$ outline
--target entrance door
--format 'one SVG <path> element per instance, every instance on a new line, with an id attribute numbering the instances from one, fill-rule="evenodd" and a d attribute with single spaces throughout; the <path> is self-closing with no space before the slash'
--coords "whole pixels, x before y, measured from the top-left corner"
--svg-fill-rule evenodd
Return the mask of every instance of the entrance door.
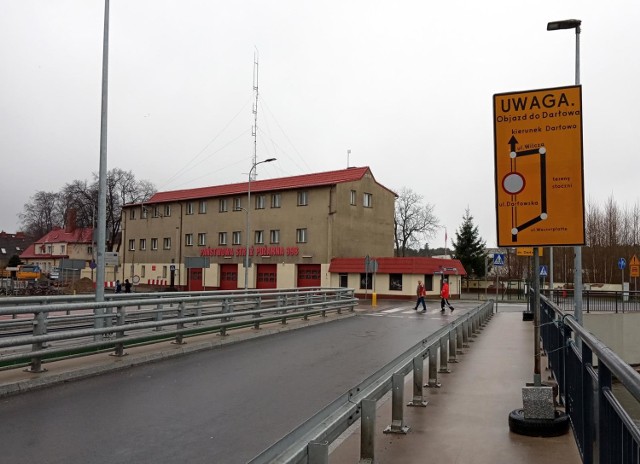
<path id="1" fill-rule="evenodd" d="M 260 289 L 277 288 L 277 264 L 257 264 L 257 279 L 256 288 Z"/>
<path id="2" fill-rule="evenodd" d="M 237 282 L 238 278 L 237 268 L 237 264 L 220 264 L 220 290 L 237 290 L 238 288 Z"/>
<path id="3" fill-rule="evenodd" d="M 189 268 L 188 287 L 188 291 L 203 291 L 203 268 Z"/>
<path id="4" fill-rule="evenodd" d="M 297 287 L 321 287 L 321 268 L 320 264 L 299 264 L 297 267 Z"/>

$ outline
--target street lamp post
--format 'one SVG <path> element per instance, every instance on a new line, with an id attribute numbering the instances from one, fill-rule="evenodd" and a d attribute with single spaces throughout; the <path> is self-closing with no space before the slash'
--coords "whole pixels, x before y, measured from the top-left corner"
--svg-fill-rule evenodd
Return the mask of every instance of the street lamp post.
<path id="1" fill-rule="evenodd" d="M 574 253 L 575 256 L 574 261 L 574 317 L 581 326 L 583 322 L 582 307 L 582 292 L 583 288 L 582 275 L 582 251 L 581 246 L 574 246 Z M 547 30 L 550 31 L 565 29 L 575 29 L 576 44 L 575 61 L 575 85 L 580 85 L 580 42 L 581 20 L 575 19 L 556 21 L 547 23 Z"/>
<path id="2" fill-rule="evenodd" d="M 247 290 L 248 288 L 248 279 L 249 257 L 250 216 L 251 183 L 252 173 L 256 169 L 257 165 L 269 162 L 272 162 L 276 160 L 276 158 L 270 158 L 265 160 L 257 162 L 254 162 L 249 172 L 248 179 L 248 186 L 246 216 L 246 236 L 245 241 L 246 245 L 245 250 L 245 257 L 244 264 L 245 268 L 244 273 L 244 289 Z"/>

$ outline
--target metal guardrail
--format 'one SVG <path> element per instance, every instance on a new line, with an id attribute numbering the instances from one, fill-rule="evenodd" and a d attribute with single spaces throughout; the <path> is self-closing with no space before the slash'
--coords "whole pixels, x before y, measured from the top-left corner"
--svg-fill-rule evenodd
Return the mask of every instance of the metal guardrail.
<path id="1" fill-rule="evenodd" d="M 313 315 L 325 315 L 327 311 L 353 310 L 357 302 L 353 289 L 337 288 L 307 288 L 272 291 L 250 291 L 154 294 L 124 294 L 115 295 L 103 302 L 90 301 L 87 297 L 67 298 L 47 297 L 6 298 L 2 302 L 20 300 L 21 305 L 0 304 L 0 367 L 11 367 L 28 363 L 30 372 L 41 372 L 43 360 L 73 355 L 92 354 L 98 351 L 114 349 L 114 356 L 123 356 L 125 346 L 162 341 L 173 338 L 173 343 L 181 344 L 185 336 L 216 332 L 226 336 L 226 331 L 244 327 L 259 329 L 261 325 L 276 322 L 284 324 L 291 318 L 307 318 Z"/>
<path id="2" fill-rule="evenodd" d="M 558 384 L 560 397 L 571 420 L 575 437 L 584 463 L 637 463 L 640 459 L 640 428 L 613 392 L 613 385 L 616 381 L 636 402 L 640 402 L 640 375 L 602 342 L 576 322 L 572 315 L 566 314 L 546 297 L 541 296 L 540 321 L 543 346 L 548 356 L 548 364 Z"/>
<path id="3" fill-rule="evenodd" d="M 615 313 L 640 312 L 640 292 L 634 291 L 614 291 L 584 290 L 582 294 L 582 305 L 584 313 L 597 312 L 611 312 Z M 563 311 L 573 311 L 574 305 L 574 301 L 573 297 L 574 293 L 572 289 L 556 289 L 552 291 L 548 289 L 545 289 L 540 292 L 544 295 Z"/>
<path id="4" fill-rule="evenodd" d="M 425 359 L 428 359 L 428 382 L 425 386 L 436 387 L 440 385 L 438 381 L 438 372 L 448 372 L 447 362 L 456 362 L 457 351 L 468 346 L 468 341 L 493 315 L 494 302 L 488 301 L 419 342 L 358 385 L 351 389 L 279 441 L 251 460 L 249 464 L 265 464 L 269 463 L 290 464 L 296 463 L 321 464 L 328 463 L 329 445 L 360 418 L 361 422 L 361 437 L 360 462 L 374 462 L 374 449 L 376 402 L 392 389 L 392 422 L 384 431 L 390 433 L 404 433 L 406 428 L 403 423 L 403 400 L 404 380 L 406 375 L 413 372 L 413 399 L 409 405 L 418 407 L 426 405 L 423 394 L 423 370 Z M 440 369 L 438 370 L 438 354 L 440 358 Z"/>

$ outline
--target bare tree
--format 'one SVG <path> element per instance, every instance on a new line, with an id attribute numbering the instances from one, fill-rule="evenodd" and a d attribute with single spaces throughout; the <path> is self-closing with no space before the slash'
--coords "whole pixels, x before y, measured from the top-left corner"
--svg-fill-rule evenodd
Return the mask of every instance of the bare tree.
<path id="1" fill-rule="evenodd" d="M 52 192 L 37 191 L 34 196 L 30 198 L 30 203 L 26 203 L 23 207 L 23 212 L 19 215 L 22 226 L 22 230 L 30 236 L 39 238 L 55 228 L 62 226 L 64 216 L 60 215 L 57 207 L 59 200 L 59 194 Z"/>
<path id="2" fill-rule="evenodd" d="M 436 231 L 439 226 L 439 222 L 433 212 L 434 206 L 430 204 L 422 204 L 423 196 L 406 187 L 401 189 L 395 204 L 394 231 L 395 250 L 396 256 L 405 256 L 408 248 L 417 249 L 421 248 L 421 242 L 425 241 L 434 236 Z"/>
<path id="3" fill-rule="evenodd" d="M 97 219 L 98 189 L 98 175 L 94 174 L 94 180 L 91 184 L 86 181 L 75 180 L 65 185 L 59 193 L 38 192 L 32 199 L 30 203 L 24 205 L 24 212 L 20 215 L 24 231 L 29 233 L 38 238 L 55 228 L 64 226 L 69 210 L 73 209 L 76 213 L 76 227 L 94 227 Z M 115 168 L 108 172 L 106 181 L 107 187 L 107 249 L 119 249 L 119 239 L 122 209 L 123 204 L 141 202 L 147 199 L 154 194 L 156 190 L 152 183 L 144 180 L 138 182 L 132 172 Z"/>

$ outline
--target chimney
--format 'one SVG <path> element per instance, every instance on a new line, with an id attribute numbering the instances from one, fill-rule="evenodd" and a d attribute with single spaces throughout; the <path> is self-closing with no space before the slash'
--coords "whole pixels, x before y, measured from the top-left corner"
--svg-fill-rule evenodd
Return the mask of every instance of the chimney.
<path id="1" fill-rule="evenodd" d="M 67 212 L 66 222 L 65 227 L 65 233 L 72 233 L 75 231 L 76 227 L 77 212 L 74 208 L 70 208 Z"/>

